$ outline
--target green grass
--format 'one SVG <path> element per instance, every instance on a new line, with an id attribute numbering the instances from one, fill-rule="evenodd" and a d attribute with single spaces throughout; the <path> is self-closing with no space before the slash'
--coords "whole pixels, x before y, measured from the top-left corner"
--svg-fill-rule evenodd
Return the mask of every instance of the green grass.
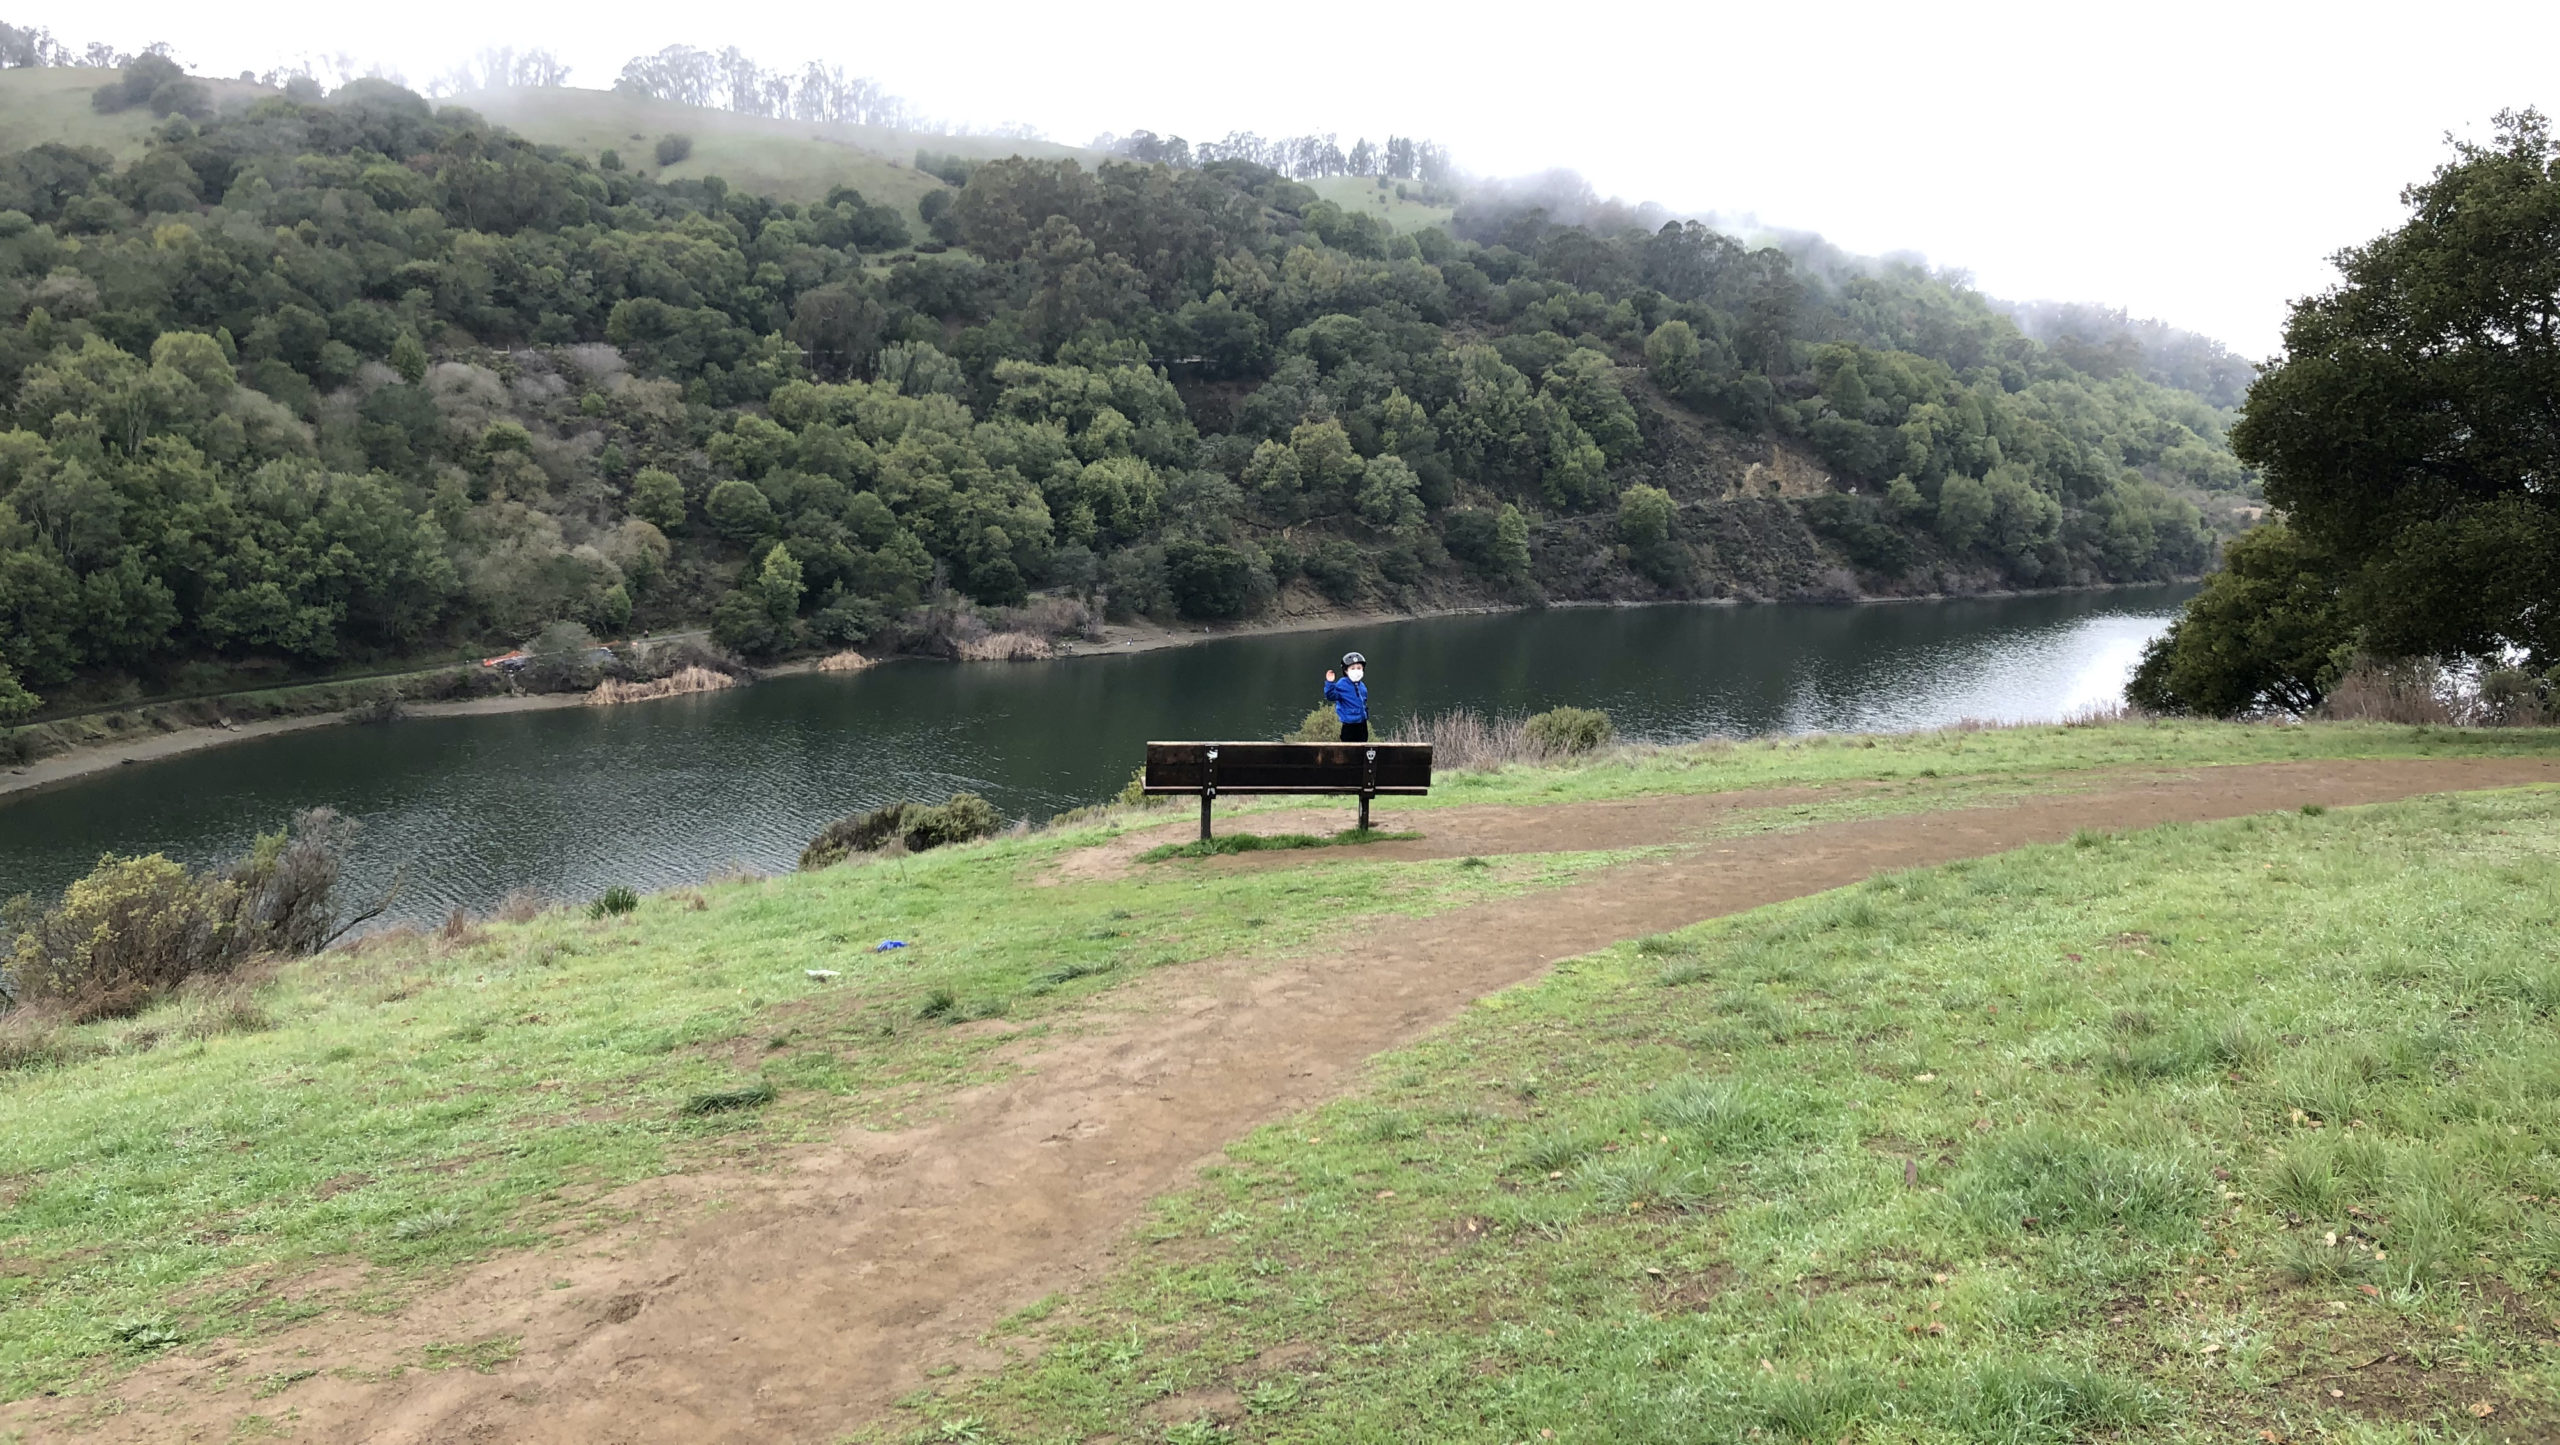
<path id="1" fill-rule="evenodd" d="M 1268 834 L 1232 833 L 1186 843 L 1163 845 L 1140 854 L 1137 862 L 1150 863 L 1175 859 L 1212 857 L 1263 851 L 1312 849 L 1418 839 L 1425 835 L 1411 831 L 1390 831 L 1356 827 L 1328 835 L 1296 833 Z"/>
<path id="2" fill-rule="evenodd" d="M 619 1221 L 597 1201 L 617 1185 L 867 1124 L 890 1128 L 928 1113 L 952 1088 L 986 1077 L 999 1036 L 954 1025 L 997 1017 L 1027 1030 L 1148 969 L 1248 950 L 1286 950 L 1320 941 L 1345 915 L 1420 914 L 1568 880 L 1613 859 L 1606 854 L 1508 860 L 1492 869 L 1348 862 L 1315 878 L 1285 873 L 1162 876 L 1054 887 L 1028 886 L 1061 851 L 1108 838 L 1116 825 L 938 851 L 898 860 L 645 897 L 626 915 L 565 909 L 456 943 L 414 936 L 297 963 L 258 992 L 260 1008 L 241 1015 L 219 997 L 188 998 L 135 1019 L 58 1031 L 60 1065 L 0 1069 L 0 1399 L 67 1385 L 87 1369 L 141 1357 L 116 1320 L 150 1321 L 152 1348 L 273 1328 L 339 1307 L 388 1308 L 447 1269 L 494 1252 L 573 1241 Z M 370 1267 L 361 1286 L 323 1296 L 283 1282 L 332 1260 Z M 876 955 L 870 945 L 894 935 L 912 947 Z"/>
<path id="3" fill-rule="evenodd" d="M 455 941 L 411 936 L 288 966 L 242 1008 L 219 994 L 183 999 L 135 1019 L 60 1030 L 46 1054 L 0 1054 L 0 1399 L 56 1388 L 215 1336 L 252 1336 L 338 1309 L 388 1310 L 473 1259 L 576 1242 L 622 1222 L 603 1199 L 633 1179 L 742 1160 L 854 1126 L 901 1127 L 1000 1068 L 990 1051 L 1164 965 L 1321 945 L 1348 918 L 1423 914 L 1572 881 L 1624 854 L 1390 862 L 1353 853 L 1321 869 L 1171 870 L 1045 886 L 1060 855 L 1120 834 L 1126 818 L 887 861 L 643 897 L 627 915 L 566 909 Z M 2326 1119 L 2418 1076 L 2479 1088 L 2489 1032 L 2560 1001 L 2560 981 L 2501 933 L 2548 883 L 2545 821 L 2504 802 L 2443 812 L 2345 812 L 2067 845 L 1999 864 L 1943 870 L 1628 948 L 1470 1013 L 1465 1024 L 1387 1072 L 1392 1084 L 1313 1130 L 1338 1143 L 1290 1157 L 1297 1194 L 1354 1219 L 1354 1182 L 1398 1190 L 1388 1222 L 1453 1189 L 1508 1257 L 1546 1259 L 1496 1319 L 1626 1302 L 1577 1272 L 1602 1266 L 1574 1250 L 1669 1247 L 1634 1228 L 1726 1229 L 1788 1213 L 1855 1222 L 1860 1190 L 1912 1164 L 1922 1183 L 1993 1203 L 2066 1164 L 2091 1190 L 2016 1206 L 2058 1221 L 2117 1206 L 2144 1269 L 2166 1257 L 2198 1154 L 2153 1180 L 2125 1118 L 2245 1117 L 2211 1061 L 2259 1059 L 2341 1155 L 2286 1166 L 2302 1200 L 2408 1187 L 2408 1150 L 2370 1156 Z M 1801 806 L 1927 808 L 2082 782 L 2070 769 L 2151 768 L 2294 757 L 2549 751 L 2551 734 L 2174 725 L 1715 746 L 1446 778 L 1435 802 L 1531 803 L 1752 787 L 1876 783 Z M 2004 1112 L 2010 1174 L 1975 1169 L 1965 1096 L 1911 1075 L 1989 1060 L 2028 1112 L 2059 1107 L 2072 1126 L 2042 1144 Z M 2319 989 L 2237 973 L 2288 959 L 2393 1029 L 2432 1020 L 2445 1051 L 2427 1055 L 2303 1014 Z M 1476 1289 L 1369 1257 L 1309 1263 L 1308 1289 Z M 1233 1373 L 1230 1332 L 1170 1357 L 1141 1314 L 1150 1380 Z M 1768 1272 L 1775 1234 L 1698 1234 L 1672 1256 Z M 1308 1240 L 1274 1233 L 1262 1254 L 1226 1257 L 1204 1287 L 1265 1297 L 1263 1266 Z M 2429 1014 L 2453 957 L 2477 961 L 2475 1015 Z M 2358 973 L 2359 928 L 2378 928 L 2410 973 L 2385 987 Z M 1255 1380 L 1299 1400 L 1272 1418 L 1332 1420 L 1334 1383 Z M 1265 1194 L 1280 1166 L 1247 1163 L 1237 1219 L 1290 1223 Z M 2539 1085 L 2510 1060 L 2500 1101 L 2462 1106 L 2491 1121 Z M 2112 939 L 2136 931 L 2177 937 L 2176 970 Z M 988 1405 L 1024 1419 L 1048 1409 L 1017 1376 Z M 2093 931 L 2086 964 L 2057 961 L 2045 938 Z M 2365 898 L 2287 916 L 2341 876 Z M 1125 1407 L 1116 1394 L 1056 1405 L 1082 1419 Z M 2097 1237 L 2080 1225 L 1977 1252 Z M 1747 826 L 1786 826 L 1806 816 L 1788 803 Z M 2303 1272 L 2373 1266 L 2305 1254 Z M 2137 1154 L 2062 1155 L 2075 1139 Z M 1281 1159 L 1269 1137 L 1238 1157 Z M 2462 1149 L 2498 1130 L 2462 1124 Z M 2194 924 L 2138 919 L 2190 908 Z"/>
<path id="4" fill-rule="evenodd" d="M 1405 232 L 1446 224 L 1453 215 L 1453 207 L 1428 205 L 1397 196 L 1393 179 L 1382 190 L 1374 177 L 1345 177 L 1320 178 L 1301 182 L 1348 212 L 1367 214 L 1389 226 L 1392 231 Z"/>
<path id="5" fill-rule="evenodd" d="M 836 185 L 851 185 L 871 200 L 905 210 L 919 240 L 924 234 L 917 206 L 926 193 L 946 188 L 942 181 L 912 168 L 917 149 L 981 159 L 1019 154 L 1038 157 L 1077 156 L 1092 164 L 1097 154 L 1053 143 L 939 136 L 867 126 L 819 124 L 741 115 L 603 90 L 548 88 L 474 93 L 453 100 L 534 141 L 593 156 L 614 148 L 628 168 L 667 180 L 721 176 L 735 189 L 802 203 L 820 200 Z M 690 135 L 695 143 L 689 158 L 676 166 L 658 168 L 651 151 L 658 137 L 675 131 Z"/>
<path id="6" fill-rule="evenodd" d="M 2077 787 L 2104 787 L 2106 779 L 2076 775 L 2335 758 L 2547 756 L 2560 748 L 2560 729 L 2453 729 L 2374 724 L 2242 725 L 2181 719 L 2091 726 L 2026 726 L 1893 735 L 1809 735 L 1659 748 L 1631 747 L 1576 766 L 1520 766 L 1440 777 L 1427 797 L 1396 800 L 1397 811 L 1492 803 L 1588 802 L 1660 794 L 1855 784 L 1958 803 L 1963 795 L 2050 788 L 2058 781 Z"/>
<path id="7" fill-rule="evenodd" d="M 49 142 L 104 149 L 121 162 L 139 157 L 148 135 L 159 122 L 146 105 L 110 114 L 96 112 L 89 103 L 92 93 L 121 73 L 116 71 L 75 68 L 22 68 L 0 71 L 0 151 L 16 151 Z M 218 105 L 227 105 L 272 92 L 256 85 L 223 78 L 202 78 Z"/>
<path id="8" fill-rule="evenodd" d="M 912 169 L 917 148 L 978 159 L 1019 154 L 1038 157 L 1078 156 L 1091 165 L 1099 155 L 1057 143 L 923 134 L 879 127 L 809 123 L 740 115 L 604 90 L 545 88 L 463 94 L 439 103 L 463 105 L 539 144 L 555 145 L 593 158 L 612 148 L 632 170 L 670 180 L 720 175 L 736 189 L 803 203 L 818 200 L 837 185 L 851 185 L 870 199 L 903 209 L 922 239 L 918 202 L 944 182 Z M 65 68 L 0 71 L 0 151 L 50 142 L 101 147 L 122 162 L 140 156 L 156 119 L 146 107 L 104 115 L 90 109 L 89 95 L 116 72 Z M 686 162 L 661 169 L 651 153 L 657 138 L 674 131 L 690 135 L 696 144 Z M 277 92 L 240 81 L 211 78 L 204 82 L 225 107 Z"/>
<path id="9" fill-rule="evenodd" d="M 1260 1131 L 1140 1227 L 1130 1263 L 1087 1299 L 1048 1305 L 1004 1331 L 1020 1362 L 992 1379 L 921 1398 L 890 1437 L 932 1439 L 941 1422 L 974 1416 L 988 1439 L 1452 1440 L 1942 1442 L 2112 1439 L 2549 1440 L 2560 1426 L 2560 990 L 2560 790 L 2543 789 L 2161 829 L 1899 875 L 1606 951 L 1490 999 L 1421 1045 L 1378 1060 L 1361 1095 Z"/>

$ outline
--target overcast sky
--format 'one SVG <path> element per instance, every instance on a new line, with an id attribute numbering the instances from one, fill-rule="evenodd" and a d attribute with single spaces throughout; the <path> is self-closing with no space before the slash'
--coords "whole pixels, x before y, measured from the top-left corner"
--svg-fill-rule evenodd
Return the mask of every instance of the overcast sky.
<path id="1" fill-rule="evenodd" d="M 1818 231 L 1856 252 L 1916 251 L 2005 298 L 2098 301 L 2209 333 L 2254 359 L 2275 348 L 2286 300 L 2327 284 L 2326 255 L 2394 225 L 2400 188 L 2438 163 L 2448 129 L 2479 136 L 2502 106 L 2560 108 L 2560 3 L 2493 0 L 2062 4 L 1918 3 L 1405 6 L 1325 0 L 1251 7 L 1131 0 L 1096 8 L 1008 3 L 721 7 L 653 0 L 541 6 L 473 0 L 398 5 L 279 0 L 239 5 L 136 0 L 111 7 L 51 0 L 10 6 L 12 20 L 129 47 L 166 39 L 198 74 L 264 70 L 301 53 L 377 59 L 420 86 L 482 46 L 548 47 L 572 64 L 572 84 L 607 87 L 627 57 L 673 43 L 740 47 L 773 65 L 823 58 L 879 80 L 926 112 L 982 122 L 1029 121 L 1064 142 L 1143 127 L 1200 139 L 1235 129 L 1433 137 L 1482 175 L 1573 167 L 1603 192 Z"/>

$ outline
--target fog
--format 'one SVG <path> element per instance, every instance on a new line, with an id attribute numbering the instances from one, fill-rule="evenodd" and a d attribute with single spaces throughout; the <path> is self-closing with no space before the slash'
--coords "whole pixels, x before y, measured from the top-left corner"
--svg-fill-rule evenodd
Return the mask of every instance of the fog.
<path id="1" fill-rule="evenodd" d="M 2560 6 L 2519 0 L 2430 6 L 2154 3 L 2135 6 L 1832 4 L 1813 9 L 1738 5 L 1393 7 L 1319 0 L 1277 9 L 1129 3 L 1090 13 L 1014 3 L 708 10 L 659 0 L 539 7 L 461 0 L 416 7 L 358 7 L 287 0 L 237 7 L 142 0 L 108 9 L 49 0 L 13 7 L 13 21 L 130 48 L 163 40 L 198 74 L 267 70 L 305 55 L 380 64 L 420 86 L 490 44 L 548 48 L 571 66 L 571 84 L 606 88 L 627 58 L 674 43 L 739 47 L 773 65 L 823 59 L 875 78 L 925 112 L 986 126 L 1022 121 L 1063 142 L 1143 128 L 1200 139 L 1235 131 L 1430 136 L 1478 175 L 1575 168 L 1601 193 L 1818 233 L 1853 252 L 1918 252 L 2002 297 L 2094 302 L 2209 334 L 2255 359 L 2275 349 L 2286 301 L 2328 283 L 2327 255 L 2395 223 L 2398 191 L 2441 159 L 2445 132 L 2480 135 L 2500 107 L 2560 106 L 2549 58 L 2560 41 Z"/>

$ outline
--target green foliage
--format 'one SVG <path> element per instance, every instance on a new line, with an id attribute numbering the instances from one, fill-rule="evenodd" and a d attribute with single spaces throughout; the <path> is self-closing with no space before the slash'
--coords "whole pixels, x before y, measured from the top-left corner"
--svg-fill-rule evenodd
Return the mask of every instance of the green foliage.
<path id="1" fill-rule="evenodd" d="M 1636 485 L 1620 494 L 1617 515 L 1617 528 L 1620 538 L 1632 547 L 1647 548 L 1658 546 L 1668 540 L 1676 511 L 1674 502 L 1665 490 L 1648 485 Z"/>
<path id="2" fill-rule="evenodd" d="M 690 135 L 682 133 L 670 133 L 660 137 L 656 142 L 653 149 L 654 158 L 661 167 L 674 166 L 689 158 L 693 149 L 693 140 Z"/>
<path id="3" fill-rule="evenodd" d="M 42 699 L 24 687 L 13 670 L 4 664 L 0 664 L 0 723 L 33 713 L 42 705 Z"/>
<path id="4" fill-rule="evenodd" d="M 1286 734 L 1282 740 L 1290 742 L 1340 742 L 1342 727 L 1338 714 L 1330 704 L 1323 704 L 1310 710 L 1295 729 Z"/>
<path id="5" fill-rule="evenodd" d="M 2268 709 L 2301 716 L 2317 706 L 2337 672 L 2341 655 L 2355 641 L 2350 609 L 2340 600 L 2334 560 L 2295 529 L 2277 522 L 2246 533 L 2225 548 L 2224 563 L 2166 632 L 2148 646 L 2127 688 L 2127 700 L 2146 711 L 2231 717 Z"/>
<path id="6" fill-rule="evenodd" d="M 645 467 L 634 474 L 631 487 L 631 514 L 656 526 L 663 533 L 672 533 L 681 529 L 686 519 L 686 501 L 682 484 L 675 475 L 661 468 Z"/>
<path id="7" fill-rule="evenodd" d="M 97 1018 L 133 1013 L 156 995 L 200 975 L 223 975 L 260 952 L 310 953 L 324 945 L 339 932 L 335 888 L 354 825 L 326 808 L 296 813 L 290 829 L 257 836 L 247 853 L 223 868 L 196 872 L 157 853 L 138 857 L 107 856 L 48 906 L 24 894 L 0 906 L 0 1006 L 34 1000 L 59 1001 Z"/>
<path id="8" fill-rule="evenodd" d="M 2541 667 L 2560 660 L 2560 505 L 2549 480 L 2560 467 L 2560 437 L 2549 424 L 2549 399 L 2560 392 L 2560 345 L 2551 332 L 2551 298 L 2560 292 L 2560 149 L 2539 112 L 2501 113 L 2492 144 L 2456 142 L 2454 157 L 2404 194 L 2411 217 L 2395 232 L 2340 253 L 2341 284 L 2295 304 L 2286 324 L 2284 356 L 2254 386 L 2232 443 L 2241 458 L 2264 471 L 2266 492 L 2308 544 L 2332 558 L 2348 615 L 2379 655 L 2492 656 L 2510 645 L 2528 649 Z"/>
<path id="9" fill-rule="evenodd" d="M 690 1096 L 680 1108 L 679 1113 L 691 1117 L 699 1117 L 761 1108 L 772 1103 L 778 1096 L 778 1089 L 769 1081 L 760 1081 L 756 1084 L 726 1089 L 700 1092 Z"/>
<path id="10" fill-rule="evenodd" d="M 626 885 L 612 885 L 596 897 L 589 906 L 589 916 L 598 919 L 627 915 L 638 908 L 638 895 Z"/>
<path id="11" fill-rule="evenodd" d="M 1592 752 L 1610 740 L 1615 732 L 1606 711 L 1565 706 L 1531 716 L 1524 723 L 1524 735 L 1531 745 L 1550 755 L 1571 756 Z"/>
<path id="12" fill-rule="evenodd" d="M 1887 511 L 1805 518 L 1872 573 L 1917 565 L 1932 525 L 1973 564 L 2027 583 L 2117 581 L 2200 569 L 2203 533 L 2176 490 L 2241 488 L 2212 408 L 2129 374 L 2080 372 L 1949 283 L 1906 268 L 1848 275 L 1681 225 L 1655 235 L 1504 213 L 1393 235 L 1350 189 L 1316 193 L 1248 166 L 933 160 L 933 252 L 879 261 L 912 241 L 900 209 L 842 185 L 779 199 L 718 178 L 643 177 L 371 80 L 156 129 L 128 162 L 51 143 L 0 155 L 0 278 L 26 301 L 0 339 L 16 430 L 0 435 L 0 665 L 60 701 L 161 679 L 204 657 L 326 668 L 530 633 L 561 619 L 604 630 L 700 625 L 754 657 L 875 632 L 941 583 L 981 605 L 1017 605 L 1038 587 L 1100 588 L 1114 616 L 1244 618 L 1298 576 L 1336 601 L 1406 600 L 1430 577 L 1460 570 L 1503 597 L 1609 592 L 1631 567 L 1675 593 L 1698 589 L 1688 549 L 1610 537 L 1606 509 L 1703 427 L 1736 426 L 1820 453 L 1847 480 L 1906 478 Z M 112 80 L 115 105 L 184 105 L 174 68 L 153 57 Z M 699 158 L 667 135 L 660 168 L 729 163 L 733 136 L 706 133 Z M 777 543 L 800 571 L 797 593 L 765 573 Z M 1646 532 L 1660 494 L 1638 491 L 1624 516 Z M 1158 357 L 1217 390 L 1188 401 Z M 1558 512 L 1605 519 L 1537 531 Z"/>
<path id="13" fill-rule="evenodd" d="M 857 852 L 874 852 L 895 842 L 911 853 L 992 836 L 1003 824 L 992 805 L 975 793 L 961 792 L 934 806 L 900 801 L 866 813 L 850 815 L 830 825 L 803 850 L 798 866 L 805 871 L 830 867 Z"/>
<path id="14" fill-rule="evenodd" d="M 1166 544 L 1164 551 L 1165 576 L 1176 608 L 1183 617 L 1208 620 L 1230 619 L 1243 616 L 1252 597 L 1252 571 L 1250 561 L 1233 547 L 1178 538 Z"/>

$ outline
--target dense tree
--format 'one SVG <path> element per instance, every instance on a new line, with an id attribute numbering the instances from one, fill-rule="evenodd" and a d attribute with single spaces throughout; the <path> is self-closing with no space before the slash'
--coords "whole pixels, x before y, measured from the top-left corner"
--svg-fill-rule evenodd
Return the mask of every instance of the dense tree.
<path id="1" fill-rule="evenodd" d="M 1702 519 L 1738 484 L 1702 459 L 1783 449 L 1820 458 L 1838 492 L 1788 499 L 1777 514 L 1879 581 L 2086 582 L 2196 571 L 2210 546 L 2187 495 L 2246 489 L 2213 407 L 2126 368 L 2104 378 L 2071 366 L 1956 285 L 1906 267 L 1830 271 L 1696 227 L 1487 209 L 1459 229 L 1400 234 L 1281 175 L 1271 141 L 1146 142 L 1151 160 L 917 159 L 934 178 L 928 245 L 910 249 L 909 217 L 846 188 L 808 205 L 737 193 L 716 177 L 670 183 L 534 144 L 376 79 L 319 99 L 306 88 L 154 135 L 131 162 L 52 143 L 0 155 L 0 379 L 0 667 L 49 695 L 212 657 L 320 666 L 453 642 L 700 622 L 745 653 L 859 640 L 945 590 L 998 606 L 1046 585 L 1100 593 L 1114 610 L 1220 618 L 1250 614 L 1283 586 L 1409 604 L 1439 587 L 1679 594 L 1696 586 Z M 764 106 L 771 77 L 732 52 L 656 56 L 633 84 Z M 1394 137 L 1369 160 L 1411 182 L 1446 171 L 1444 152 Z M 1321 135 L 1286 142 L 1284 166 L 1331 173 L 1360 157 Z"/>
<path id="2" fill-rule="evenodd" d="M 2336 590 L 2334 559 L 2294 528 L 2273 523 L 2238 538 L 2225 549 L 2223 564 L 2165 634 L 2148 646 L 2126 694 L 2135 705 L 2159 712 L 2229 716 L 2269 710 L 2300 715 L 2318 705 L 2354 638 L 2354 625 Z"/>
<path id="3" fill-rule="evenodd" d="M 2404 194 L 2412 215 L 2398 231 L 2338 255 L 2341 284 L 2292 308 L 2282 357 L 2253 385 L 2232 445 L 2244 461 L 2263 470 L 2266 493 L 2308 542 L 2329 555 L 2366 643 L 2385 654 L 2492 655 L 2510 646 L 2525 648 L 2545 667 L 2560 657 L 2560 426 L 2553 415 L 2560 384 L 2560 149 L 2539 113 L 2502 113 L 2493 144 L 2457 143 L 2454 158 Z"/>

